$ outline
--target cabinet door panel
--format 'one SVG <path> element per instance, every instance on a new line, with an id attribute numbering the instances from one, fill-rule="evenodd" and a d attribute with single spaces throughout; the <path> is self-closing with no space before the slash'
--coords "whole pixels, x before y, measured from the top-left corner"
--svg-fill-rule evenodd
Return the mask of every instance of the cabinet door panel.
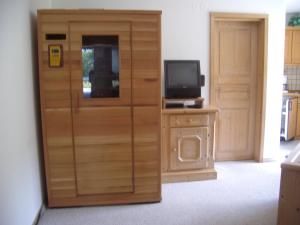
<path id="1" fill-rule="evenodd" d="M 104 108 L 89 107 L 80 109 L 73 114 L 75 155 L 76 161 L 77 183 L 78 195 L 91 194 L 116 193 L 129 192 L 133 192 L 133 172 L 132 149 L 132 141 L 131 112 L 130 107 L 114 107 Z"/>
<path id="2" fill-rule="evenodd" d="M 46 123 L 46 141 L 47 153 L 45 156 L 48 166 L 48 191 L 50 195 L 50 198 L 69 197 L 76 197 L 75 175 L 74 162 L 73 152 L 72 133 L 71 110 L 67 108 L 61 109 L 48 109 L 45 111 Z"/>
<path id="3" fill-rule="evenodd" d="M 194 128 L 171 128 L 171 134 L 170 139 L 171 137 L 170 162 L 170 170 L 194 169 L 207 168 L 208 150 L 209 149 L 208 142 L 209 144 L 208 137 L 208 127 L 196 127 Z"/>
<path id="4" fill-rule="evenodd" d="M 300 64 L 300 31 L 297 30 L 296 32 L 294 29 L 293 33 L 292 42 L 292 63 L 295 64 Z"/>
<path id="5" fill-rule="evenodd" d="M 159 123 L 160 111 L 158 107 L 134 107 L 134 147 L 135 169 L 135 193 L 160 193 L 160 178 L 161 174 L 160 167 L 160 127 Z"/>
<path id="6" fill-rule="evenodd" d="M 292 31 L 288 30 L 286 30 L 285 35 L 285 64 L 291 64 L 292 62 Z"/>
<path id="7" fill-rule="evenodd" d="M 133 104 L 138 105 L 156 105 L 160 104 L 160 90 L 161 92 L 160 83 L 161 83 L 160 76 L 160 25 L 159 17 L 157 17 L 157 20 L 152 22 L 134 22 L 132 25 L 132 50 L 133 72 Z"/>

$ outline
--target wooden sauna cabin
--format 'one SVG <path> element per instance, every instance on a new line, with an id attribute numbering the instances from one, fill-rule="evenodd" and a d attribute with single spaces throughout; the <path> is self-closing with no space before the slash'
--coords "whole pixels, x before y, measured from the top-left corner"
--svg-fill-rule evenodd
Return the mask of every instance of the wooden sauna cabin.
<path id="1" fill-rule="evenodd" d="M 161 15 L 160 11 L 85 10 L 50 10 L 38 10 L 38 40 L 40 93 L 44 160 L 47 187 L 48 207 L 57 207 L 108 204 L 119 204 L 145 202 L 156 202 L 161 200 Z"/>

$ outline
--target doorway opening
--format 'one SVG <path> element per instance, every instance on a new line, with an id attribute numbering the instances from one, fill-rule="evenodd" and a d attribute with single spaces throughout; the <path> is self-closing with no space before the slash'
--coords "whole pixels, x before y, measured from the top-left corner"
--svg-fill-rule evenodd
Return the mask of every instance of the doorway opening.
<path id="1" fill-rule="evenodd" d="M 297 147 L 300 143 L 300 57 L 298 49 L 299 49 L 300 32 L 299 28 L 295 27 L 291 27 L 287 26 L 285 30 L 285 52 L 284 67 L 283 76 L 282 109 L 281 113 L 280 146 L 280 155 L 287 155 Z"/>

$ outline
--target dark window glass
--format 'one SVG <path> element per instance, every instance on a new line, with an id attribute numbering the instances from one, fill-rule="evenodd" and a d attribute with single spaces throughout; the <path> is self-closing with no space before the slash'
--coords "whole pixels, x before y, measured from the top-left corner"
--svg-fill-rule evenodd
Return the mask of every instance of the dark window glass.
<path id="1" fill-rule="evenodd" d="M 82 36 L 82 54 L 83 76 L 82 75 L 83 83 L 83 93 L 86 98 L 114 98 L 119 97 L 119 57 L 118 36 Z"/>

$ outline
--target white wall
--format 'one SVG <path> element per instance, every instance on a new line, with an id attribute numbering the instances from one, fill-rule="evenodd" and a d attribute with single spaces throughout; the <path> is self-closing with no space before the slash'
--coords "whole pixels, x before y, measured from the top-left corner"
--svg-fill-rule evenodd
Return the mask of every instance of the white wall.
<path id="1" fill-rule="evenodd" d="M 300 1 L 298 0 L 286 0 L 286 12 L 289 13 L 298 12 L 299 14 L 300 10 Z"/>
<path id="2" fill-rule="evenodd" d="M 38 114 L 35 79 L 36 81 L 35 22 L 34 14 L 37 7 L 49 7 L 49 0 L 1 0 L 0 5 L 0 25 L 1 29 L 0 42 L 0 66 L 1 70 L 0 77 L 0 82 L 1 86 L 0 91 L 0 225 L 31 225 L 35 218 L 42 204 L 42 185 L 40 167 L 40 152 Z"/>
<path id="3" fill-rule="evenodd" d="M 52 0 L 52 8 L 94 8 L 117 9 L 150 9 L 163 11 L 162 20 L 162 59 L 200 59 L 202 72 L 207 75 L 206 80 L 209 85 L 209 55 L 209 12 L 214 12 L 218 11 L 227 12 L 235 12 L 264 13 L 269 15 L 269 35 L 267 97 L 266 111 L 267 115 L 265 133 L 265 149 L 264 158 L 270 158 L 278 151 L 279 145 L 280 118 L 281 100 L 281 77 L 283 73 L 285 10 L 285 0 L 279 0 L 212 0 L 146 0 Z M 207 84 L 203 91 L 207 103 L 208 101 L 209 89 Z"/>

